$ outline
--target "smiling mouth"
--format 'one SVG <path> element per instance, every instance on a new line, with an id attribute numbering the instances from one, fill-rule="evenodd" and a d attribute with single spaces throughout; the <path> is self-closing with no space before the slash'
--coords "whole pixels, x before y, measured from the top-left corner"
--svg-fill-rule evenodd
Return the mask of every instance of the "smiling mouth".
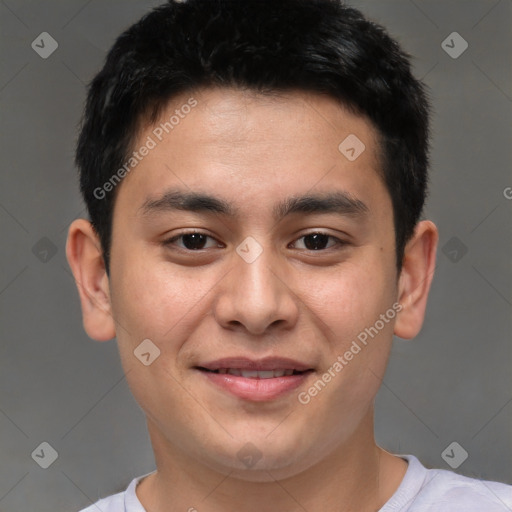
<path id="1" fill-rule="evenodd" d="M 310 370 L 301 371 L 292 369 L 259 370 L 250 370 L 238 368 L 221 368 L 213 370 L 202 367 L 198 367 L 199 370 L 217 374 L 226 374 L 251 379 L 268 379 L 286 377 L 294 375 L 301 375 L 309 372 L 313 370 Z"/>
<path id="2" fill-rule="evenodd" d="M 257 361 L 241 358 L 228 358 L 209 363 L 202 366 L 194 366 L 196 370 L 205 377 L 207 381 L 215 387 L 240 399 L 253 402 L 269 402 L 284 397 L 303 384 L 314 370 L 301 363 L 284 359 L 275 358 Z"/>

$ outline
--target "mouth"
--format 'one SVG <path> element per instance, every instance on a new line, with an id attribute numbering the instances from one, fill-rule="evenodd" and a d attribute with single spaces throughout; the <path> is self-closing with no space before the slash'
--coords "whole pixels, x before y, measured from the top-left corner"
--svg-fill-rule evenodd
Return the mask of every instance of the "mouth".
<path id="1" fill-rule="evenodd" d="M 294 360 L 279 358 L 269 358 L 257 361 L 245 358 L 226 358 L 193 367 L 202 374 L 214 387 L 244 400 L 259 402 L 274 400 L 289 393 L 298 387 L 314 372 L 313 368 Z"/>
<path id="2" fill-rule="evenodd" d="M 199 367 L 197 369 L 209 372 L 223 375 L 226 374 L 238 376 L 251 379 L 269 379 L 302 374 L 310 370 L 300 371 L 292 369 L 257 370 L 246 370 L 239 368 L 220 368 L 216 370 L 210 370 L 206 368 Z"/>

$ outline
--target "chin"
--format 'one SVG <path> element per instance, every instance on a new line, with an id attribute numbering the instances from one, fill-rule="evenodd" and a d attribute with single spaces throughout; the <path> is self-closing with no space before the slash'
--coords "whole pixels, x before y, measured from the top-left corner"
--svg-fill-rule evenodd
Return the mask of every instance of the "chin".
<path id="1" fill-rule="evenodd" d="M 283 479 L 295 476 L 315 464 L 317 461 L 314 455 L 317 451 L 311 447 L 307 450 L 300 449 L 301 443 L 291 441 L 290 436 L 282 435 L 271 442 L 264 437 L 246 436 L 246 442 L 240 442 L 230 439 L 229 447 L 224 445 L 215 450 L 210 451 L 210 457 L 204 457 L 209 450 L 206 446 L 201 452 L 201 461 L 214 470 L 237 479 L 253 482 L 273 482 L 277 479 Z"/>

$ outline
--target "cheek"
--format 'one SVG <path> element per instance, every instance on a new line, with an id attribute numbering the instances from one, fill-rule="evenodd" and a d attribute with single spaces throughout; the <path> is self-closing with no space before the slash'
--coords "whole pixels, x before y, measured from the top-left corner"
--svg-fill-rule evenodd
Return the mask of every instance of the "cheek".
<path id="1" fill-rule="evenodd" d="M 112 304 L 114 316 L 120 326 L 125 327 L 126 334 L 122 328 L 119 334 L 129 337 L 131 345 L 146 338 L 154 339 L 157 344 L 168 347 L 173 345 L 172 340 L 179 338 L 178 333 L 183 329 L 182 324 L 188 323 L 202 313 L 201 302 L 211 288 L 211 284 L 201 279 L 190 279 L 191 273 L 187 274 L 174 268 L 167 263 L 159 263 L 149 259 L 139 259 L 132 257 L 116 262 L 116 275 L 112 277 Z"/>
<path id="2" fill-rule="evenodd" d="M 204 313 L 201 300 L 207 294 L 211 284 L 197 280 L 192 281 L 167 265 L 159 264 L 153 260 L 145 262 L 134 257 L 126 258 L 116 262 L 116 274 L 112 276 L 112 301 L 114 317 L 118 326 L 117 333 L 119 353 L 128 384 L 135 398 L 145 411 L 155 421 L 172 418 L 172 411 L 180 410 L 183 420 L 195 421 L 192 417 L 187 419 L 188 413 L 192 414 L 189 395 L 182 392 L 182 387 L 178 382 L 183 378 L 174 364 L 181 348 Z M 158 356 L 153 359 L 155 353 L 152 345 L 146 345 L 144 350 L 150 352 L 151 364 L 145 365 L 136 355 L 143 352 L 137 347 L 146 339 L 151 340 L 159 351 Z M 162 390 L 165 390 L 166 406 L 162 408 L 161 400 Z"/>
<path id="3" fill-rule="evenodd" d="M 359 409 L 363 411 L 367 407 L 380 386 L 380 381 L 383 376 L 391 347 L 396 310 L 393 306 L 395 302 L 395 284 L 393 280 L 394 274 L 389 274 L 389 262 L 378 263 L 377 258 L 372 258 L 373 265 L 348 265 L 330 278 L 325 280 L 314 295 L 315 310 L 321 319 L 329 346 L 325 354 L 323 371 L 327 372 L 331 368 L 335 375 L 324 398 L 342 409 Z M 343 367 L 337 366 L 333 369 L 336 362 Z"/>
<path id="4" fill-rule="evenodd" d="M 171 395 L 176 391 L 176 381 L 184 378 L 183 369 L 187 366 L 190 353 L 187 349 L 187 340 L 198 339 L 198 330 L 208 321 L 212 311 L 212 298 L 215 294 L 215 287 L 222 275 L 210 268 L 180 268 L 163 260 L 158 261 L 153 257 L 125 257 L 116 262 L 116 274 L 113 278 L 113 305 L 114 317 L 119 326 L 117 330 L 118 345 L 121 361 L 131 387 L 134 394 L 142 403 L 153 400 L 153 394 L 159 395 L 159 389 L 168 389 Z M 160 351 L 158 358 L 149 366 L 144 366 L 133 353 L 145 339 L 151 340 Z M 131 381 L 137 382 L 132 386 Z"/>
<path id="5" fill-rule="evenodd" d="M 348 342 L 356 338 L 358 334 L 374 324 L 392 305 L 394 301 L 394 285 L 387 275 L 385 266 L 377 263 L 372 266 L 361 264 L 340 265 L 338 269 L 320 278 L 317 274 L 314 278 L 303 280 L 303 288 L 306 298 L 305 303 L 309 306 L 314 315 L 330 328 L 331 332 L 327 335 L 329 339 L 336 338 L 335 344 L 341 347 Z"/>

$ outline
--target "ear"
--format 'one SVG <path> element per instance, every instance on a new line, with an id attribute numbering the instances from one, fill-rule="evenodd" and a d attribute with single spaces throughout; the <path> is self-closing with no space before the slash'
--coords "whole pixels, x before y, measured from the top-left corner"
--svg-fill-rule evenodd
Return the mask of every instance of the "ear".
<path id="1" fill-rule="evenodd" d="M 438 231 L 434 223 L 430 221 L 420 221 L 416 226 L 414 235 L 405 247 L 403 263 L 398 286 L 398 300 L 403 309 L 398 313 L 394 328 L 394 334 L 401 338 L 408 339 L 414 338 L 420 332 L 424 319 L 428 295 L 433 277 L 435 267 L 438 238 Z"/>
<path id="2" fill-rule="evenodd" d="M 69 228 L 66 246 L 66 255 L 76 283 L 81 301 L 82 315 L 84 328 L 88 336 L 98 341 L 106 341 L 115 337 L 115 323 L 113 319 L 110 299 L 109 282 L 104 263 L 100 242 L 96 232 L 89 221 L 82 219 L 74 220 Z"/>

